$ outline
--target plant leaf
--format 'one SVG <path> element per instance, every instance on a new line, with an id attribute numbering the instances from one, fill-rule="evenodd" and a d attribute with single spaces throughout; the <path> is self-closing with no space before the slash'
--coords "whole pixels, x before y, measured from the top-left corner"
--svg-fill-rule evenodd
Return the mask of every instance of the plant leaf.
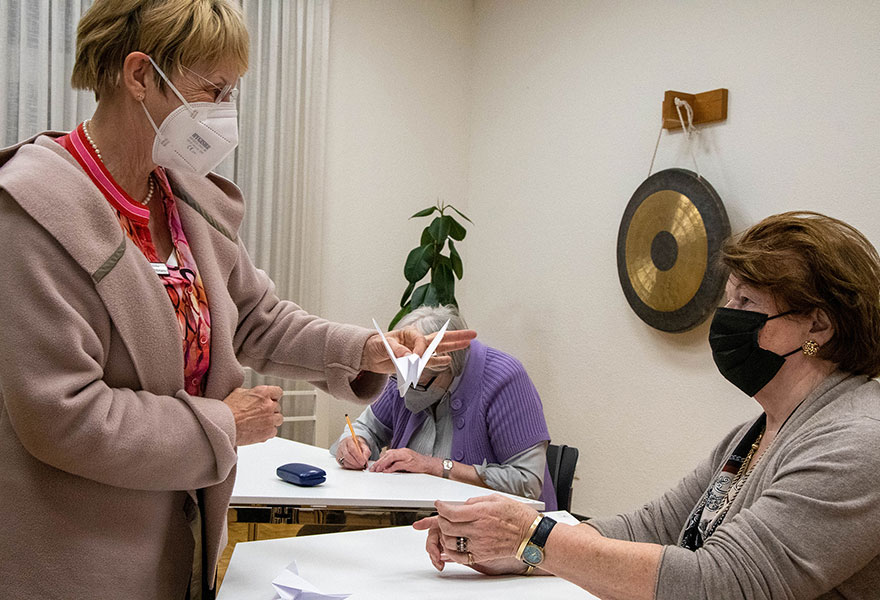
<path id="1" fill-rule="evenodd" d="M 450 276 L 448 294 L 446 298 L 442 299 L 442 305 L 452 304 L 457 307 L 458 305 L 454 297 L 455 279 Z"/>
<path id="2" fill-rule="evenodd" d="M 422 232 L 420 241 L 420 245 L 423 246 L 430 244 L 433 244 L 434 241 L 429 228 L 430 227 L 426 227 Z"/>
<path id="3" fill-rule="evenodd" d="M 410 304 L 411 310 L 419 307 L 423 305 L 426 293 L 431 283 L 427 283 L 418 287 L 414 290 Z"/>
<path id="4" fill-rule="evenodd" d="M 435 255 L 435 263 L 432 267 L 436 270 L 439 265 L 444 265 L 447 269 L 451 269 L 451 262 L 450 258 L 442 254 Z"/>
<path id="5" fill-rule="evenodd" d="M 443 219 L 448 221 L 449 234 L 454 240 L 459 241 L 463 240 L 466 234 L 465 228 L 455 220 L 452 216 L 444 215 Z"/>
<path id="6" fill-rule="evenodd" d="M 424 299 L 422 304 L 428 306 L 435 306 L 439 305 L 439 297 L 438 292 L 434 285 L 432 284 L 427 284 L 428 286 L 425 294 Z"/>
<path id="7" fill-rule="evenodd" d="M 446 262 L 439 262 L 432 271 L 432 283 L 436 290 L 439 300 L 445 301 L 452 293 L 454 281 L 448 257 L 441 257 Z"/>
<path id="8" fill-rule="evenodd" d="M 425 276 L 430 269 L 433 258 L 433 244 L 429 244 L 413 249 L 409 254 L 406 260 L 404 270 L 404 274 L 408 282 L 417 282 Z"/>
<path id="9" fill-rule="evenodd" d="M 473 224 L 473 222 L 466 216 L 453 206 L 451 205 L 447 205 L 448 208 L 450 208 L 460 215 L 463 218 L 469 222 Z"/>
<path id="10" fill-rule="evenodd" d="M 437 206 L 432 206 L 432 207 L 421 210 L 411 216 L 410 219 L 420 217 L 427 216 L 438 210 Z"/>
<path id="11" fill-rule="evenodd" d="M 449 226 L 446 215 L 445 217 L 436 217 L 429 226 L 429 231 L 435 242 L 442 248 L 449 234 Z"/>
<path id="12" fill-rule="evenodd" d="M 403 317 L 407 314 L 412 310 L 408 304 L 401 308 L 389 324 L 388 329 L 389 331 L 392 330 L 399 321 Z"/>
<path id="13" fill-rule="evenodd" d="M 401 308 L 407 305 L 407 301 L 415 286 L 415 282 L 410 282 L 407 287 L 402 297 L 400 303 Z"/>
<path id="14" fill-rule="evenodd" d="M 454 245 L 452 240 L 449 241 L 450 258 L 452 269 L 458 279 L 461 280 L 463 276 L 463 265 L 462 260 L 457 250 Z"/>

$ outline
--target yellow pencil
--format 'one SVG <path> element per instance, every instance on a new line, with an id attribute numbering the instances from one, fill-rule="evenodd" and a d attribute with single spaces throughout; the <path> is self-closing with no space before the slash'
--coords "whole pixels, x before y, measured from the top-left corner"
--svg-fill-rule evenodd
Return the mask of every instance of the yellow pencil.
<path id="1" fill-rule="evenodd" d="M 366 468 L 366 462 L 365 460 L 359 444 L 358 439 L 356 435 L 351 422 L 347 413 L 346 412 L 345 418 L 351 434 L 353 440 L 357 449 L 359 455 L 362 462 L 364 462 Z"/>

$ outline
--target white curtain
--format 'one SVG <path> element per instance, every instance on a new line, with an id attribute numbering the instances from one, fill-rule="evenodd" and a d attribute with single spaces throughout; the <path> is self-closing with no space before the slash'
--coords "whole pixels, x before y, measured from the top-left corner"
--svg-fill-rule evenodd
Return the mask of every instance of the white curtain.
<path id="1" fill-rule="evenodd" d="M 95 105 L 92 92 L 76 92 L 69 86 L 75 51 L 76 27 L 81 15 L 91 4 L 92 0 L 0 0 L 0 13 L 2 20 L 0 27 L 0 126 L 0 147 L 8 146 L 48 129 L 68 131 L 93 113 Z"/>
<path id="2" fill-rule="evenodd" d="M 217 170 L 237 183 L 245 196 L 246 214 L 241 236 L 255 263 L 274 279 L 280 297 L 293 300 L 311 312 L 320 312 L 321 239 L 331 0 L 243 0 L 242 4 L 251 38 L 250 68 L 239 86 L 240 146 Z M 3 148 L 47 129 L 68 131 L 93 113 L 95 105 L 92 92 L 73 92 L 69 82 L 75 54 L 76 25 L 93 0 L 0 0 L 0 132 Z M 289 389 L 297 386 L 285 381 L 251 376 L 250 383 L 275 383 Z M 290 408 L 297 416 L 311 412 L 305 407 Z"/>
<path id="3" fill-rule="evenodd" d="M 243 7 L 251 37 L 250 69 L 241 84 L 240 145 L 235 157 L 234 178 L 244 194 L 247 210 L 240 236 L 256 264 L 274 279 L 280 297 L 293 300 L 313 313 L 320 313 L 321 245 L 327 92 L 329 54 L 330 0 L 245 0 Z M 316 442 L 316 396 L 307 394 L 286 396 L 281 403 L 285 418 L 304 419 L 285 424 L 279 435 L 309 443 Z M 250 372 L 246 385 L 267 384 L 278 385 L 287 390 L 304 390 L 311 386 L 259 375 Z"/>
<path id="4" fill-rule="evenodd" d="M 279 295 L 296 301 L 312 312 L 320 310 L 321 231 L 330 14 L 330 0 L 244 0 L 243 5 L 251 37 L 251 67 L 240 85 L 240 147 L 218 170 L 241 186 L 247 204 L 246 219 L 241 235 L 256 264 L 268 272 L 276 282 Z M 92 92 L 73 92 L 69 82 L 74 59 L 77 21 L 93 0 L 0 0 L 0 53 L 0 129 L 5 147 L 47 129 L 70 130 L 93 113 L 95 104 Z"/>
<path id="5" fill-rule="evenodd" d="M 268 272 L 276 283 L 281 297 L 293 300 L 312 312 L 320 311 L 320 288 L 321 240 L 329 47 L 330 0 L 245 0 L 244 9 L 251 37 L 250 69 L 241 84 L 240 146 L 236 157 L 235 180 L 243 191 L 247 209 L 241 236 L 256 264 Z"/>

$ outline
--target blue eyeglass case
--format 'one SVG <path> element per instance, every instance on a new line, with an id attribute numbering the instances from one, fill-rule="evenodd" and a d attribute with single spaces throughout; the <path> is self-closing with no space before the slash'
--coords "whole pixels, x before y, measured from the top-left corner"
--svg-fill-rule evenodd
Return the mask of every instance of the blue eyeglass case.
<path id="1" fill-rule="evenodd" d="M 276 471 L 277 476 L 283 480 L 299 486 L 309 487 L 318 485 L 326 481 L 326 473 L 324 470 L 314 466 L 302 463 L 289 463 L 278 467 Z"/>

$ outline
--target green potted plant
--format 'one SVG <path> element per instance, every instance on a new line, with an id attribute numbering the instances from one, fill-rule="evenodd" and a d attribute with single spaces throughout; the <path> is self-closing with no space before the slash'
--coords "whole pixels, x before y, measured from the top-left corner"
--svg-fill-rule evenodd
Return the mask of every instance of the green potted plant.
<path id="1" fill-rule="evenodd" d="M 453 206 L 438 201 L 437 205 L 419 211 L 409 218 L 427 217 L 435 213 L 439 213 L 422 232 L 419 246 L 409 252 L 404 267 L 404 274 L 408 284 L 400 302 L 400 308 L 388 327 L 392 330 L 402 317 L 422 305 L 458 305 L 454 295 L 455 279 L 461 279 L 463 275 L 463 264 L 454 242 L 464 240 L 467 230 L 450 214 L 446 214 L 447 209 L 453 211 L 468 222 L 473 222 Z M 416 287 L 419 282 L 429 274 L 431 279 L 427 282 Z M 448 244 L 448 255 L 443 255 L 443 250 Z"/>

